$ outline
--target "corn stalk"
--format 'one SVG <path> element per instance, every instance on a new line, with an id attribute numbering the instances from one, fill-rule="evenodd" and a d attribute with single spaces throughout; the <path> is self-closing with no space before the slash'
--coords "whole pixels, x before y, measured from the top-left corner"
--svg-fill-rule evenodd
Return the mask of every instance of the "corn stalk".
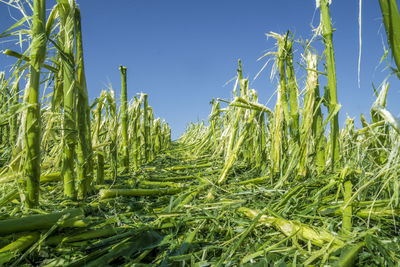
<path id="1" fill-rule="evenodd" d="M 92 145 L 90 135 L 90 113 L 87 88 L 84 64 L 83 45 L 81 23 L 81 16 L 79 8 L 75 7 L 76 30 L 77 70 L 77 100 L 76 104 L 77 114 L 78 143 L 77 150 L 77 157 L 78 161 L 77 168 L 78 196 L 81 199 L 85 198 L 88 192 L 92 180 L 93 174 Z"/>
<path id="2" fill-rule="evenodd" d="M 40 72 L 41 66 L 45 58 L 46 50 L 45 19 L 45 0 L 34 0 L 33 7 L 33 23 L 32 36 L 30 70 L 28 101 L 29 106 L 27 111 L 25 136 L 26 142 L 26 156 L 25 160 L 24 173 L 26 177 L 26 205 L 29 207 L 37 206 L 39 202 L 39 187 L 41 154 L 40 147 L 41 134 L 40 127 L 40 105 L 39 101 L 40 79 Z"/>
<path id="3" fill-rule="evenodd" d="M 126 172 L 127 171 L 129 170 L 129 155 L 128 134 L 128 120 L 127 99 L 127 78 L 126 76 L 127 68 L 121 65 L 119 68 L 121 73 L 121 114 L 122 136 L 122 164 Z"/>
<path id="4" fill-rule="evenodd" d="M 63 52 L 65 59 L 63 59 L 63 79 L 64 77 L 63 92 L 64 96 L 63 101 L 64 105 L 63 112 L 63 149 L 62 172 L 64 183 L 64 194 L 66 198 L 72 199 L 76 198 L 74 160 L 75 154 L 75 147 L 77 135 L 76 126 L 76 111 L 75 107 L 76 93 L 75 68 L 74 52 L 75 34 L 75 9 L 74 2 L 70 2 L 66 0 L 58 0 L 58 6 L 63 36 L 60 38 L 63 38 L 62 42 Z"/>
<path id="5" fill-rule="evenodd" d="M 337 109 L 338 104 L 337 99 L 337 85 L 335 63 L 333 44 L 333 40 L 332 39 L 333 33 L 328 0 L 321 0 L 320 3 L 321 18 L 322 28 L 322 33 L 325 46 L 325 51 L 326 67 L 328 83 L 327 85 L 329 90 L 328 107 L 329 113 L 333 113 L 335 109 Z M 331 165 L 332 171 L 338 162 L 339 158 L 339 142 L 338 138 L 339 132 L 338 111 L 330 121 L 330 151 Z"/>

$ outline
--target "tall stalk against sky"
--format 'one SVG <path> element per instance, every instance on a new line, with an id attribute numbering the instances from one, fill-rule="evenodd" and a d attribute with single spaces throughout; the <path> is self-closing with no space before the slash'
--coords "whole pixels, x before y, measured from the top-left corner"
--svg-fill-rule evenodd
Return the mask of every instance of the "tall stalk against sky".
<path id="1" fill-rule="evenodd" d="M 74 29 L 75 27 L 74 22 L 75 18 L 74 11 L 74 2 L 66 0 L 58 0 L 59 16 L 60 16 L 62 31 L 64 35 L 63 37 L 63 53 L 67 58 L 63 60 L 63 69 L 64 83 L 63 87 L 64 99 L 63 128 L 63 143 L 64 141 L 63 149 L 62 172 L 64 183 L 64 193 L 65 197 L 72 199 L 76 198 L 75 182 L 74 163 L 76 136 L 76 114 L 75 110 L 76 88 L 74 76 L 75 76 L 74 49 Z"/>
<path id="2" fill-rule="evenodd" d="M 280 34 L 271 35 L 277 39 L 278 43 L 277 62 L 279 74 L 279 88 L 281 92 L 281 102 L 285 120 L 286 127 L 289 127 L 290 118 L 289 111 L 288 95 L 286 77 L 286 70 L 285 63 L 287 51 L 286 53 L 287 34 L 286 36 L 278 35 Z"/>
<path id="3" fill-rule="evenodd" d="M 279 84 L 277 90 L 277 100 L 274 114 L 271 139 L 272 144 L 271 151 L 271 159 L 272 163 L 271 167 L 273 175 L 277 174 L 281 171 L 283 162 L 284 155 L 287 151 L 286 146 L 288 140 L 287 137 L 287 130 L 290 124 L 290 120 L 288 96 L 286 77 L 286 68 L 285 63 L 287 56 L 286 46 L 287 40 L 287 33 L 285 36 L 272 32 L 266 36 L 274 37 L 277 41 L 278 51 L 270 54 L 275 55 L 279 78 Z"/>
<path id="4" fill-rule="evenodd" d="M 82 200 L 86 195 L 93 176 L 92 149 L 90 134 L 90 120 L 88 95 L 87 88 L 84 64 L 83 43 L 81 23 L 81 16 L 79 8 L 75 6 L 76 37 L 77 67 L 77 101 L 76 105 L 77 111 L 77 119 L 78 141 L 77 152 L 78 164 L 77 168 L 78 196 Z"/>
<path id="5" fill-rule="evenodd" d="M 299 119 L 298 96 L 298 88 L 294 69 L 293 60 L 293 40 L 289 38 L 289 34 L 286 39 L 286 65 L 287 83 L 287 87 L 289 92 L 289 96 L 290 114 L 291 120 L 289 126 L 290 126 L 291 136 L 300 144 L 299 131 Z"/>
<path id="6" fill-rule="evenodd" d="M 337 85 L 335 63 L 333 44 L 332 38 L 333 34 L 332 26 L 329 8 L 329 0 L 320 0 L 319 4 L 320 4 L 322 31 L 325 47 L 326 66 L 329 94 L 328 109 L 329 113 L 333 113 L 338 104 L 337 99 Z M 333 117 L 330 122 L 331 127 L 330 138 L 331 167 L 334 168 L 335 164 L 339 158 L 339 154 L 338 150 L 339 148 L 338 137 L 339 133 L 338 112 Z"/>
<path id="7" fill-rule="evenodd" d="M 39 101 L 40 81 L 40 70 L 46 54 L 45 15 L 45 0 L 34 0 L 33 5 L 33 21 L 30 68 L 29 89 L 28 104 L 30 105 L 27 111 L 26 128 L 25 136 L 26 140 L 26 160 L 24 168 L 24 173 L 26 177 L 26 204 L 29 208 L 38 205 L 39 199 L 40 164 L 40 143 L 41 138 L 40 125 L 40 105 Z"/>
<path id="8" fill-rule="evenodd" d="M 121 65 L 119 68 L 121 73 L 121 113 L 122 135 L 122 164 L 125 170 L 125 171 L 129 170 L 129 158 L 128 131 L 128 120 L 127 99 L 127 68 Z"/>

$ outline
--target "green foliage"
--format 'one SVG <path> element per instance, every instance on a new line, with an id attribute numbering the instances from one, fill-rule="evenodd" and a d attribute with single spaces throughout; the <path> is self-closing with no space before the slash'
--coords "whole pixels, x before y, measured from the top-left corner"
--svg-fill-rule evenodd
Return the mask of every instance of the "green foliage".
<path id="1" fill-rule="evenodd" d="M 87 96 L 80 14 L 75 1 L 60 0 L 50 13 L 46 25 L 42 14 L 39 22 L 36 8 L 33 16 L 25 16 L 2 34 L 1 39 L 16 36 L 32 41 L 29 49 L 22 54 L 9 50 L 4 53 L 17 59 L 8 79 L 0 72 L 0 264 L 66 266 L 130 265 L 173 266 L 266 266 L 308 265 L 351 266 L 395 266 L 399 261 L 400 248 L 398 238 L 400 207 L 400 183 L 398 178 L 400 166 L 399 120 L 386 109 L 387 83 L 383 83 L 371 108 L 371 122 L 361 116 L 362 129 L 356 129 L 354 119 L 348 118 L 343 129 L 338 129 L 337 118 L 340 107 L 336 98 L 336 80 L 329 1 L 319 0 L 322 22 L 316 33 L 322 35 L 325 46 L 322 52 L 312 48 L 313 42 L 302 45 L 288 32 L 284 35 L 269 33 L 277 42 L 277 50 L 264 55 L 275 60 L 272 74 L 276 72 L 277 98 L 273 109 L 260 102 L 256 90 L 250 88 L 251 83 L 244 77 L 240 59 L 231 100 L 213 99 L 208 122 L 191 123 L 177 142 L 171 142 L 171 129 L 165 121 L 155 117 L 147 94 L 141 93 L 128 102 L 125 69 L 121 67 L 122 94 L 120 106 L 111 86 L 90 104 Z M 381 6 L 390 46 L 396 62 L 396 23 L 398 12 L 395 1 L 383 0 Z M 304 51 L 304 76 L 294 71 L 293 52 Z M 19 83 L 25 79 L 27 69 L 30 79 L 21 104 L 19 100 Z M 325 62 L 326 73 L 317 70 L 321 59 Z M 36 163 L 35 176 L 27 166 L 31 163 Z M 41 102 L 36 101 L 40 91 L 44 96 Z M 26 185 L 35 185 L 33 194 Z M 31 207 L 38 204 L 35 208 L 23 206 L 25 199 Z M 325 88 L 324 96 L 320 97 L 320 88 Z M 322 106 L 327 108 L 325 120 Z M 41 198 L 36 194 L 39 187 L 41 191 Z M 24 27 L 35 26 L 29 32 Z M 33 153 L 32 146 L 41 151 Z M 298 90 L 303 82 L 305 90 Z M 326 131 L 330 123 L 330 136 Z"/>

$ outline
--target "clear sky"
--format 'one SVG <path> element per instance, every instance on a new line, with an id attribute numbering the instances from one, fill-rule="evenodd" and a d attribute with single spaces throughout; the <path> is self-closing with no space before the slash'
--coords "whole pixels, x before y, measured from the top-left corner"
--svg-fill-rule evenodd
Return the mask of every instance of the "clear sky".
<path id="1" fill-rule="evenodd" d="M 315 27 L 319 24 L 319 12 L 315 7 L 315 0 L 253 0 L 249 1 L 229 0 L 120 0 L 116 1 L 98 0 L 94 1 L 78 0 L 82 15 L 87 82 L 91 101 L 98 95 L 101 89 L 111 83 L 119 96 L 120 81 L 119 64 L 128 67 L 128 98 L 132 97 L 139 92 L 149 93 L 149 103 L 153 106 L 156 116 L 164 118 L 171 126 L 174 138 L 178 137 L 184 130 L 188 123 L 207 119 L 211 107 L 209 103 L 212 98 L 230 99 L 233 84 L 223 85 L 234 77 L 238 58 L 242 59 L 244 75 L 251 80 L 250 87 L 259 91 L 259 102 L 266 103 L 275 90 L 275 81 L 270 80 L 271 63 L 254 82 L 254 77 L 264 64 L 266 60 L 256 61 L 260 56 L 274 48 L 274 40 L 265 38 L 265 33 L 272 31 L 284 34 L 288 29 L 295 33 L 297 38 L 310 39 L 312 34 L 311 25 Z M 383 53 L 383 44 L 387 45 L 378 0 L 364 0 L 362 12 L 362 36 L 361 87 L 357 86 L 358 38 L 358 0 L 332 0 L 331 13 L 335 29 L 334 40 L 338 86 L 338 98 L 343 107 L 340 112 L 341 126 L 347 114 L 359 121 L 359 116 L 362 112 L 369 117 L 370 106 L 375 99 L 372 87 L 373 82 L 377 87 L 390 72 L 384 71 L 385 63 L 378 65 Z M 398 117 L 400 110 L 398 103 L 400 97 L 399 82 L 393 76 L 388 98 L 388 108 Z M 5 4 L 0 3 L 0 33 L 12 24 L 9 14 L 20 17 L 15 11 L 9 10 Z M 0 54 L 0 70 L 10 65 L 12 61 Z M 304 84 L 304 72 L 299 71 L 297 77 L 301 89 Z M 297 45 L 295 53 L 296 61 L 300 61 L 301 47 Z M 55 1 L 46 1 L 49 9 L 54 5 Z M 8 48 L 12 45 L 1 43 L 0 49 Z M 267 105 L 273 108 L 275 97 Z M 316 41 L 315 46 L 320 47 L 320 41 Z M 301 70 L 300 66 L 295 64 L 296 70 Z"/>

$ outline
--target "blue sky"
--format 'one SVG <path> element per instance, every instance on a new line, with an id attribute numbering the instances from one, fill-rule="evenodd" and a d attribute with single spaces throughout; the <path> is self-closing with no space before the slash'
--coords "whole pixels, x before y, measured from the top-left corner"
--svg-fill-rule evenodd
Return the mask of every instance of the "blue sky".
<path id="1" fill-rule="evenodd" d="M 315 1 L 282 0 L 278 1 L 256 0 L 247 1 L 231 0 L 206 0 L 198 1 L 176 0 L 125 0 L 113 1 L 99 0 L 93 1 L 77 0 L 82 12 L 86 71 L 90 99 L 94 99 L 110 82 L 119 96 L 120 81 L 119 64 L 128 67 L 128 98 L 132 97 L 139 92 L 149 93 L 149 101 L 157 116 L 164 118 L 171 126 L 174 138 L 178 137 L 184 130 L 188 123 L 207 119 L 211 107 L 209 103 L 212 98 L 230 99 L 233 84 L 223 85 L 234 77 L 238 59 L 242 59 L 244 75 L 251 80 L 250 87 L 258 90 L 260 102 L 265 104 L 276 89 L 274 80 L 270 80 L 271 63 L 254 82 L 254 77 L 264 64 L 266 60 L 256 61 L 260 56 L 274 48 L 274 40 L 265 38 L 265 33 L 272 31 L 284 34 L 288 29 L 295 33 L 297 38 L 310 39 L 312 35 L 312 24 L 315 28 L 319 22 L 319 11 L 315 9 Z M 335 29 L 334 40 L 338 86 L 338 98 L 343 107 L 340 112 L 341 126 L 347 114 L 358 122 L 361 112 L 369 116 L 369 109 L 375 99 L 371 84 L 378 86 L 390 72 L 384 71 L 385 63 L 378 65 L 383 53 L 383 43 L 387 46 L 378 1 L 363 1 L 362 18 L 362 36 L 361 87 L 357 86 L 358 36 L 358 0 L 332 0 L 331 13 Z M 394 76 L 391 80 L 388 99 L 388 107 L 395 115 L 399 116 L 400 108 L 397 104 L 400 94 L 399 83 Z M 16 12 L 7 8 L 5 4 L 0 3 L 0 33 L 13 23 L 8 13 L 20 18 Z M 302 89 L 304 82 L 304 73 L 299 65 L 295 63 L 299 85 Z M 10 65 L 13 61 L 0 54 L 0 71 Z M 298 45 L 295 52 L 295 60 L 299 62 L 302 49 Z M 1 43 L 0 49 L 8 48 L 12 45 Z M 46 1 L 49 9 L 55 1 Z M 275 97 L 267 105 L 273 108 Z M 317 40 L 314 45 L 321 48 L 321 42 Z M 321 78 L 321 84 L 327 82 Z"/>

